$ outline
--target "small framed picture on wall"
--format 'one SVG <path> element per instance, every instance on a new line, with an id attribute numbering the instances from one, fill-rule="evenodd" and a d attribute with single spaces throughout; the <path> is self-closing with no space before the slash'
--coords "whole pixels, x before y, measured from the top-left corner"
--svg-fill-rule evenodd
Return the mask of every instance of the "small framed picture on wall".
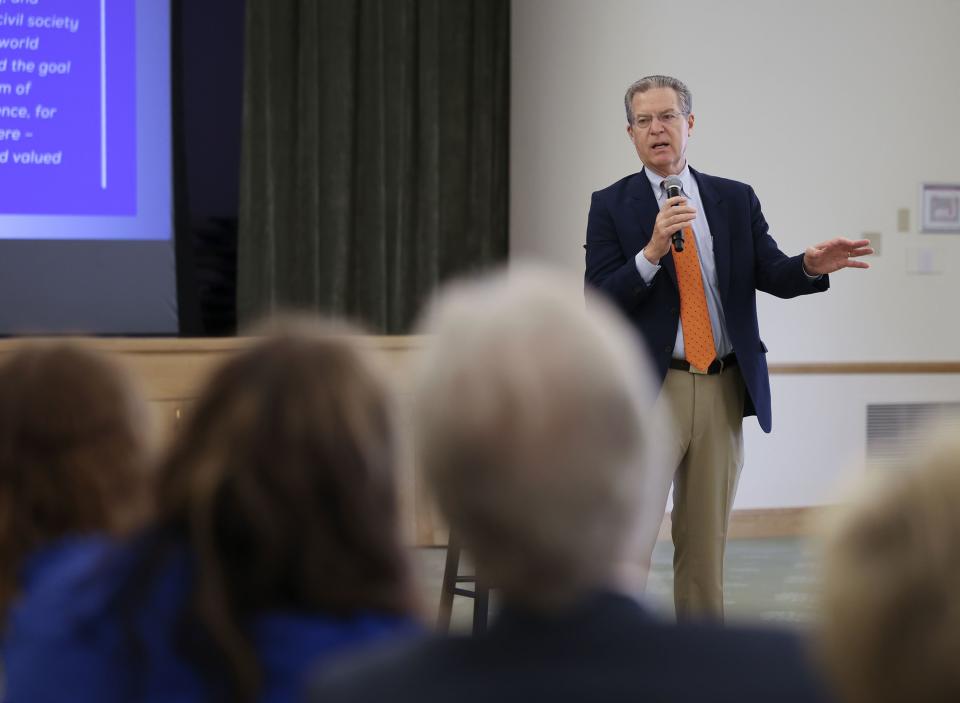
<path id="1" fill-rule="evenodd" d="M 921 231 L 927 233 L 960 233 L 960 184 L 922 184 L 921 221 Z"/>

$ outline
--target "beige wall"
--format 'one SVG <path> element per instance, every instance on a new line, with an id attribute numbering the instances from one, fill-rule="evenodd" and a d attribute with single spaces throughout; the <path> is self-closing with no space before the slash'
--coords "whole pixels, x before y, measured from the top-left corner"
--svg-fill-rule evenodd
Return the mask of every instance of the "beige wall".
<path id="1" fill-rule="evenodd" d="M 935 328 L 939 300 L 953 298 L 960 282 L 960 235 L 922 235 L 917 232 L 920 182 L 960 182 L 960 90 L 953 74 L 960 66 L 960 2 L 949 0 L 826 2 L 781 2 L 773 0 L 692 0 L 674 5 L 642 0 L 513 0 L 511 202 L 511 258 L 534 257 L 582 272 L 584 233 L 590 194 L 641 167 L 626 137 L 622 98 L 626 85 L 644 74 L 665 72 L 682 78 L 692 88 L 697 122 L 687 151 L 691 165 L 705 172 L 746 181 L 755 186 L 773 235 L 788 254 L 832 236 L 881 232 L 883 249 L 867 276 L 855 271 L 835 278 L 830 294 L 785 302 L 761 295 L 761 325 L 773 361 L 952 359 L 960 358 L 960 324 Z M 918 248 L 932 249 L 940 275 L 907 274 L 907 258 Z M 910 232 L 896 232 L 898 208 L 910 208 Z"/>
<path id="2" fill-rule="evenodd" d="M 585 227 L 591 192 L 639 170 L 640 164 L 626 137 L 622 98 L 626 86 L 644 74 L 667 73 L 681 78 L 693 89 L 696 123 L 687 154 L 692 165 L 702 171 L 749 182 L 756 188 L 773 235 L 788 254 L 830 237 L 881 233 L 881 252 L 868 272 L 850 271 L 835 275 L 829 293 L 790 301 L 759 296 L 761 329 L 773 363 L 804 362 L 960 359 L 960 317 L 948 306 L 960 290 L 960 235 L 923 235 L 918 230 L 921 182 L 960 182 L 960 90 L 953 74 L 960 66 L 960 3 L 955 0 L 865 1 L 692 0 L 671 5 L 647 0 L 514 0 L 512 20 L 511 259 L 535 258 L 582 273 Z M 823 504 L 837 499 L 837 485 L 856 473 L 865 449 L 865 408 L 868 403 L 960 400 L 960 375 L 939 376 L 773 377 L 774 433 L 765 437 L 751 420 L 746 423 L 747 458 L 736 507 L 740 508 Z M 938 273 L 921 275 L 908 271 L 919 250 L 929 250 Z M 909 232 L 897 232 L 897 211 L 909 208 Z"/>

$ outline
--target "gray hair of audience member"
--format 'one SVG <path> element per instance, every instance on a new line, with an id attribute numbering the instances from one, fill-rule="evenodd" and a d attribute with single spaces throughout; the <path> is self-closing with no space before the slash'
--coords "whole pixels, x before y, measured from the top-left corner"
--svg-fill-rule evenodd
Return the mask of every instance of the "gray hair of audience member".
<path id="1" fill-rule="evenodd" d="M 671 88 L 676 92 L 680 109 L 684 115 L 690 115 L 693 108 L 693 100 L 691 91 L 681 80 L 672 77 L 663 75 L 651 75 L 640 79 L 631 84 L 626 91 L 624 100 L 627 122 L 632 125 L 634 118 L 632 107 L 632 101 L 635 94 L 642 93 L 655 88 Z"/>
<path id="2" fill-rule="evenodd" d="M 502 589 L 505 599 L 549 607 L 565 605 L 587 590 L 609 586 L 634 534 L 644 493 L 652 397 L 647 365 L 635 335 L 612 307 L 588 290 L 586 307 L 579 284 L 541 269 L 514 267 L 509 271 L 453 284 L 438 297 L 420 328 L 429 338 L 414 388 L 415 434 L 419 460 L 452 532 L 472 555 L 479 575 L 491 586 Z"/>
<path id="3" fill-rule="evenodd" d="M 957 654 L 960 650 L 960 441 L 955 424 L 952 434 L 933 441 L 926 455 L 913 464 L 867 487 L 833 524 L 826 545 L 819 644 L 821 658 L 843 701 L 850 703 L 930 703 L 960 700 L 960 669 L 957 665 Z"/>

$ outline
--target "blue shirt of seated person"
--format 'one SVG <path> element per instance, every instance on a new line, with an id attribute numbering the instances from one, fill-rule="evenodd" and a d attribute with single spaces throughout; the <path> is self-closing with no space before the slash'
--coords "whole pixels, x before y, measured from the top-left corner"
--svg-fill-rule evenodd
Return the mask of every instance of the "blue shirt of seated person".
<path id="1" fill-rule="evenodd" d="M 194 571 L 191 556 L 182 543 L 157 533 L 148 533 L 128 544 L 118 544 L 101 537 L 79 538 L 58 543 L 33 556 L 24 571 L 24 596 L 10 614 L 6 645 L 7 701 L 39 703 L 50 701 L 92 702 L 236 700 L 204 629 L 190 615 L 189 605 L 194 589 Z M 329 657 L 379 642 L 415 637 L 421 628 L 412 618 L 375 612 L 357 612 L 343 615 L 275 610 L 255 615 L 245 625 L 262 672 L 257 702 L 282 703 L 300 700 L 304 674 Z M 153 554 L 145 571 L 144 554 Z"/>

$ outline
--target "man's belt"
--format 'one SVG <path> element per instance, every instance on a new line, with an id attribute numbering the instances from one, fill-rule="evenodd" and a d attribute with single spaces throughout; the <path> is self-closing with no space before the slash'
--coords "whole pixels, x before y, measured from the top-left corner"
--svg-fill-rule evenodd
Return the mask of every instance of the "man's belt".
<path id="1" fill-rule="evenodd" d="M 736 355 L 732 353 L 721 359 L 715 359 L 706 370 L 702 370 L 692 365 L 685 360 L 677 359 L 671 359 L 669 368 L 679 370 L 686 371 L 696 374 L 714 375 L 722 373 L 726 368 L 737 365 Z"/>

